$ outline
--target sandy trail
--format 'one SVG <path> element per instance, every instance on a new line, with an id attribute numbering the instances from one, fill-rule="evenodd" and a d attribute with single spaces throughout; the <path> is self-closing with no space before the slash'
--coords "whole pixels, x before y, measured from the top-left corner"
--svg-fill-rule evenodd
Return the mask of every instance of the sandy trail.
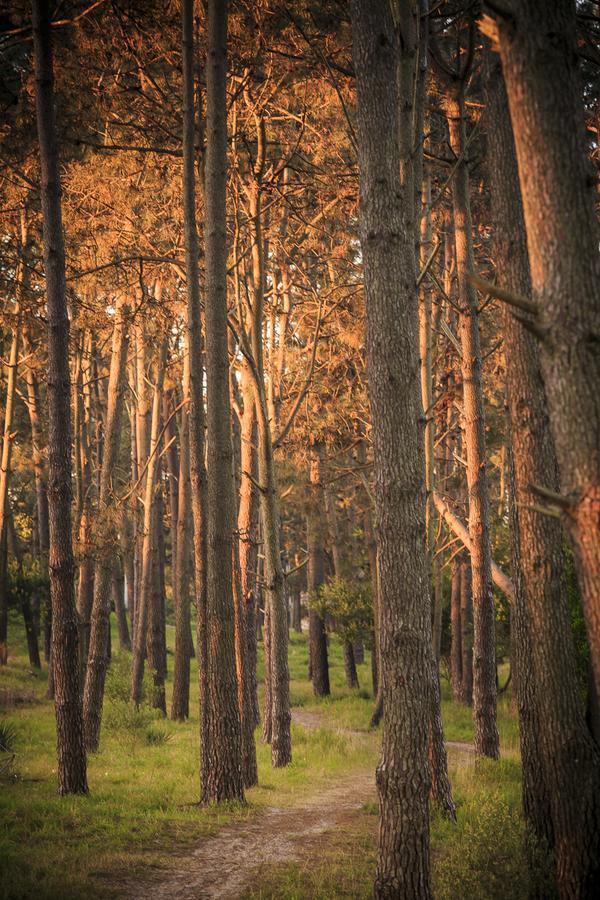
<path id="1" fill-rule="evenodd" d="M 330 786 L 304 798 L 302 805 L 291 808 L 268 807 L 249 819 L 223 828 L 215 835 L 202 841 L 196 848 L 185 855 L 173 859 L 173 868 L 156 874 L 154 878 L 124 884 L 121 896 L 138 900 L 146 900 L 150 897 L 168 900 L 204 900 L 209 897 L 230 900 L 240 897 L 249 884 L 260 877 L 261 868 L 297 860 L 311 853 L 318 853 L 318 836 L 350 822 L 365 803 L 376 800 L 374 765 L 370 770 L 337 778 Z M 320 711 L 293 709 L 293 720 L 296 725 L 311 729 L 324 727 L 336 732 L 364 737 L 365 731 L 331 727 Z M 469 743 L 449 741 L 446 746 L 473 758 L 473 746 Z"/>
<path id="2" fill-rule="evenodd" d="M 368 771 L 337 778 L 330 786 L 304 798 L 301 806 L 290 808 L 269 807 L 249 819 L 221 829 L 215 836 L 206 839 L 185 856 L 172 860 L 177 868 L 156 874 L 156 878 L 123 885 L 121 896 L 138 900 L 146 900 L 150 897 L 168 900 L 203 900 L 207 898 L 238 899 L 246 887 L 260 875 L 260 868 L 299 859 L 307 851 L 315 852 L 315 838 L 347 821 L 367 802 L 375 799 L 374 767 Z M 294 721 L 304 727 L 322 727 L 327 725 L 317 713 L 309 725 L 306 711 L 301 716 L 294 710 Z"/>

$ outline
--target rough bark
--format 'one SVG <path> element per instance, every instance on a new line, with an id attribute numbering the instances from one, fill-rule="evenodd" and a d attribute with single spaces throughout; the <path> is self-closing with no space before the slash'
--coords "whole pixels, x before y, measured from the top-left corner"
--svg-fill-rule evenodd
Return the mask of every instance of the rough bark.
<path id="1" fill-rule="evenodd" d="M 50 592 L 52 608 L 52 663 L 54 675 L 58 762 L 58 790 L 60 794 L 87 793 L 86 760 L 83 733 L 82 705 L 79 687 L 77 623 L 74 592 L 74 565 L 71 526 L 71 428 L 69 350 L 69 322 L 67 309 L 58 144 L 55 129 L 53 71 L 49 0 L 33 0 L 33 24 L 37 128 L 40 151 L 44 254 L 46 280 L 48 340 L 48 483 Z"/>
<path id="2" fill-rule="evenodd" d="M 206 782 L 202 786 L 204 803 L 244 799 L 240 716 L 238 704 L 234 646 L 234 603 L 232 573 L 234 512 L 232 470 L 233 457 L 229 387 L 229 367 L 227 321 L 227 240 L 226 217 L 227 155 L 227 108 L 226 91 L 228 6 L 226 0 L 208 0 L 207 114 L 207 140 L 205 182 L 205 230 L 207 421 L 208 514 L 207 519 L 207 611 L 206 636 L 207 662 L 206 701 L 208 705 L 208 757 L 205 769 Z"/>
<path id="3" fill-rule="evenodd" d="M 533 844 L 533 876 L 545 849 L 554 849 L 557 889 L 562 898 L 593 896 L 600 890 L 600 752 L 588 730 L 577 680 L 563 551 L 563 531 L 561 523 L 530 508 L 530 484 L 542 484 L 555 491 L 559 490 L 558 470 L 551 432 L 536 340 L 505 306 L 502 326 L 505 338 L 508 411 L 513 468 L 512 539 L 513 570 L 517 575 L 515 597 L 511 610 L 512 633 L 517 675 L 516 686 L 523 760 L 523 803 Z M 495 261 L 507 289 L 521 296 L 530 297 L 531 288 L 526 239 L 514 146 L 507 100 L 502 78 L 489 58 L 487 86 L 489 173 L 495 236 Z"/>
<path id="4" fill-rule="evenodd" d="M 508 97 L 518 164 L 531 275 L 532 297 L 539 310 L 534 327 L 539 335 L 542 371 L 546 387 L 550 420 L 560 471 L 561 492 L 573 500 L 563 517 L 574 551 L 597 690 L 600 686 L 600 385 L 600 275 L 599 230 L 596 212 L 596 179 L 587 158 L 582 95 L 578 67 L 575 4 L 570 0 L 526 0 L 509 4 L 509 16 L 499 23 L 500 52 Z"/>
<path id="5" fill-rule="evenodd" d="M 352 0 L 353 52 L 357 81 L 360 182 L 360 235 L 364 267 L 367 330 L 366 341 L 373 431 L 378 557 L 378 585 L 382 680 L 385 711 L 382 754 L 377 773 L 380 807 L 379 851 L 375 890 L 376 897 L 430 898 L 428 797 L 430 784 L 428 757 L 428 724 L 430 717 L 430 693 L 422 676 L 431 657 L 431 628 L 425 540 L 425 498 L 423 449 L 419 431 L 418 301 L 415 268 L 413 217 L 414 191 L 410 177 L 400 179 L 401 166 L 411 168 L 412 148 L 401 157 L 398 139 L 407 122 L 400 120 L 397 92 L 397 61 L 408 67 L 415 42 L 410 40 L 419 12 L 417 3 L 401 8 L 403 41 L 401 50 L 389 4 L 383 0 L 366 4 Z M 412 142 L 403 135 L 403 146 Z"/>

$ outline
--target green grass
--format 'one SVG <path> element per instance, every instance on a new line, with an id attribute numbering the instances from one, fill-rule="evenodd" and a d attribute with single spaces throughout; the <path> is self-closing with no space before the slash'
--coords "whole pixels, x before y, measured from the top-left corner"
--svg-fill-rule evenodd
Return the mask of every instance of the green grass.
<path id="1" fill-rule="evenodd" d="M 0 783 L 0 898 L 92 898 L 113 896 L 123 875 L 148 877 L 148 869 L 168 865 L 169 857 L 185 850 L 226 823 L 253 815 L 264 806 L 292 807 L 340 775 L 375 768 L 381 734 L 367 730 L 372 707 L 369 660 L 359 668 L 361 691 L 345 688 L 342 646 L 334 639 L 329 647 L 332 697 L 317 701 L 307 680 L 307 636 L 291 634 L 290 661 L 292 704 L 324 715 L 328 726 L 314 730 L 293 725 L 293 764 L 285 769 L 271 769 L 270 748 L 257 739 L 260 786 L 247 792 L 248 806 L 206 809 L 198 806 L 198 705 L 197 672 L 193 663 L 191 718 L 186 724 L 171 723 L 146 710 L 138 722 L 120 698 L 127 680 L 126 666 L 113 633 L 114 663 L 107 688 L 100 753 L 88 757 L 89 797 L 61 798 L 57 796 L 53 705 L 45 699 L 45 675 L 29 671 L 21 623 L 11 616 L 9 665 L 0 673 L 0 698 L 8 707 L 0 718 L 13 728 L 14 768 Z M 517 727 L 508 700 L 503 700 L 498 711 L 503 753 L 502 762 L 469 764 L 459 752 L 450 752 L 451 772 L 458 811 L 456 827 L 433 815 L 431 844 L 437 897 L 520 898 L 524 892 Z M 347 826 L 327 835 L 309 860 L 267 868 L 247 897 L 371 897 L 376 854 L 377 805 L 374 798 Z M 442 680 L 443 712 L 448 739 L 466 741 L 473 739 L 470 711 L 451 702 L 447 684 Z M 169 650 L 175 633 L 168 628 Z M 504 879 L 505 892 L 496 893 Z"/>

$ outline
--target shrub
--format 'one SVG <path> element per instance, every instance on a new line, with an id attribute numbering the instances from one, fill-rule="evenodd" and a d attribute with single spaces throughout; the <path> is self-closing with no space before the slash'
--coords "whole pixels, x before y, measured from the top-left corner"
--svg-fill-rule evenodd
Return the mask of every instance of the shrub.
<path id="1" fill-rule="evenodd" d="M 373 610 L 370 586 L 369 582 L 351 581 L 341 578 L 333 578 L 321 585 L 309 600 L 309 607 L 316 611 L 323 620 L 334 625 L 335 630 L 342 640 L 352 642 L 360 640 L 369 642 L 373 628 Z"/>
<path id="2" fill-rule="evenodd" d="M 437 900 L 455 900 L 459 897 L 467 897 L 471 900 L 527 900 L 529 892 L 528 870 L 525 851 L 523 821 L 517 810 L 511 809 L 505 800 L 496 794 L 479 794 L 477 805 L 473 804 L 460 817 L 453 840 L 444 846 L 434 868 L 434 893 Z"/>

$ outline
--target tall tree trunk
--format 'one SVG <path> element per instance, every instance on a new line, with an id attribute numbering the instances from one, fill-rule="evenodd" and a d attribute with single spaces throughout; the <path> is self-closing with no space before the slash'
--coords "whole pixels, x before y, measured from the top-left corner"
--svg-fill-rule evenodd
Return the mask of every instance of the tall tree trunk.
<path id="1" fill-rule="evenodd" d="M 98 546 L 94 577 L 94 587 L 88 659 L 85 680 L 83 707 L 86 748 L 90 751 L 97 751 L 99 743 L 105 680 L 107 667 L 108 637 L 110 627 L 111 585 L 114 568 L 114 558 L 118 550 L 117 522 L 114 517 L 114 493 L 113 480 L 119 452 L 121 433 L 121 421 L 128 342 L 128 306 L 120 298 L 116 307 L 108 385 L 102 467 L 100 479 L 98 514 L 98 527 L 102 534 L 102 546 Z"/>
<path id="2" fill-rule="evenodd" d="M 87 793 L 86 758 L 83 734 L 82 704 L 79 687 L 77 622 L 74 592 L 74 565 L 71 526 L 71 436 L 69 351 L 69 323 L 66 300 L 65 261 L 62 227 L 61 194 L 58 147 L 53 106 L 54 98 L 49 0 L 33 0 L 33 22 L 36 110 L 41 169 L 41 192 L 47 303 L 49 460 L 48 466 L 49 547 L 50 592 L 52 607 L 52 663 L 54 676 L 58 761 L 58 794 Z"/>
<path id="3" fill-rule="evenodd" d="M 232 575 L 232 548 L 234 517 L 232 466 L 233 457 L 229 387 L 229 368 L 227 322 L 227 241 L 226 218 L 227 154 L 227 104 L 226 93 L 228 5 L 226 0 L 208 0 L 207 110 L 207 140 L 205 182 L 205 229 L 207 420 L 208 519 L 207 556 L 207 651 L 208 757 L 205 769 L 206 783 L 202 785 L 204 802 L 244 799 L 241 757 L 242 751 L 234 652 L 234 605 Z"/>
<path id="4" fill-rule="evenodd" d="M 142 545 L 140 585 L 137 601 L 137 609 L 132 672 L 131 700 L 137 705 L 141 703 L 149 615 L 153 578 L 153 566 L 154 558 L 153 545 L 156 532 L 154 525 L 155 496 L 158 465 L 158 460 L 162 398 L 167 350 L 167 340 L 163 338 L 156 367 L 155 380 L 153 392 L 150 445 L 146 469 L 143 510 L 143 541 Z"/>
<path id="5" fill-rule="evenodd" d="M 196 219 L 196 207 L 195 144 L 196 140 L 194 62 L 193 0 L 183 0 L 182 11 L 183 87 L 183 191 L 186 263 L 187 329 L 190 376 L 189 435 L 191 504 L 193 523 L 194 590 L 197 610 L 197 646 L 200 702 L 200 771 L 201 789 L 203 796 L 206 788 L 209 751 L 207 686 L 206 581 L 207 549 L 206 532 L 207 486 L 205 460 L 203 373 L 203 342 L 200 305 L 199 268 L 198 264 L 199 248 Z"/>
<path id="6" fill-rule="evenodd" d="M 0 561 L 0 665 L 6 665 L 8 658 L 8 585 L 7 581 L 8 569 L 7 561 L 8 545 L 8 519 L 9 515 L 8 496 L 8 489 L 10 474 L 10 463 L 12 443 L 13 414 L 17 377 L 18 358 L 21 328 L 19 318 L 19 311 L 17 306 L 15 323 L 13 330 L 7 367 L 6 401 L 5 405 L 2 446 L 0 465 L 0 553 L 3 557 Z"/>
<path id="7" fill-rule="evenodd" d="M 307 520 L 307 549 L 308 553 L 307 576 L 307 587 L 309 594 L 309 602 L 313 601 L 314 596 L 325 580 L 325 528 L 323 520 L 324 495 L 321 477 L 321 466 L 323 449 L 321 444 L 311 442 L 310 457 L 310 474 L 311 494 Z M 312 685 L 315 696 L 328 696 L 330 693 L 327 636 L 324 622 L 312 605 L 309 612 L 309 635 Z"/>
<path id="8" fill-rule="evenodd" d="M 161 467 L 159 462 L 155 501 L 154 517 L 152 525 L 154 532 L 152 544 L 152 574 L 148 613 L 148 623 L 146 641 L 146 653 L 149 669 L 152 674 L 153 684 L 151 706 L 166 716 L 166 705 L 165 682 L 167 672 L 166 659 L 165 596 L 164 561 L 165 551 L 164 528 L 164 508 L 161 471 Z"/>
<path id="9" fill-rule="evenodd" d="M 240 466 L 241 474 L 238 513 L 239 553 L 242 584 L 242 593 L 245 609 L 248 666 L 247 667 L 254 724 L 258 725 L 260 720 L 257 689 L 257 632 L 256 623 L 257 581 L 258 497 L 253 481 L 257 479 L 256 450 L 257 435 L 254 390 L 251 374 L 247 362 L 242 368 L 240 387 L 243 403 L 243 409 L 240 432 Z"/>
<path id="10" fill-rule="evenodd" d="M 586 156 L 582 95 L 578 66 L 575 4 L 570 0 L 524 0 L 509 4 L 510 20 L 499 22 L 500 51 L 513 128 L 527 236 L 533 298 L 538 310 L 534 327 L 542 339 L 540 345 L 542 371 L 547 391 L 549 415 L 561 476 L 561 490 L 571 500 L 563 518 L 574 550 L 597 689 L 600 693 L 600 438 L 600 355 L 597 348 L 600 337 L 600 237 L 596 212 L 596 180 Z M 553 491 L 547 483 L 539 487 Z"/>
<path id="11" fill-rule="evenodd" d="M 184 400 L 181 416 L 177 516 L 176 528 L 177 532 L 174 590 L 175 620 L 175 651 L 171 719 L 175 721 L 183 721 L 189 717 L 190 669 L 190 598 L 189 594 L 190 558 L 188 550 L 190 482 L 189 457 L 189 369 L 189 349 L 184 358 L 183 388 Z"/>
<path id="12" fill-rule="evenodd" d="M 410 177 L 400 178 L 400 170 L 412 167 L 412 137 L 404 134 L 403 147 L 411 145 L 400 157 L 399 132 L 407 128 L 406 115 L 399 116 L 407 96 L 397 97 L 398 59 L 404 70 L 414 65 L 415 33 L 420 11 L 417 2 L 401 7 L 402 49 L 387 0 L 375 0 L 367 4 L 354 0 L 351 5 L 353 30 L 353 55 L 357 79 L 360 180 L 360 237 L 364 264 L 369 388 L 373 424 L 378 554 L 378 587 L 382 677 L 385 711 L 382 754 L 377 773 L 380 807 L 379 847 L 375 894 L 378 898 L 430 898 L 428 724 L 430 717 L 430 692 L 424 675 L 431 657 L 431 625 L 425 540 L 425 496 L 423 448 L 419 432 L 420 406 L 418 353 L 418 301 L 416 284 L 413 219 L 414 191 Z M 406 92 L 411 79 L 400 78 Z"/>
<path id="13" fill-rule="evenodd" d="M 530 509 L 530 484 L 542 484 L 554 491 L 559 491 L 557 464 L 549 422 L 536 340 L 505 306 L 503 325 L 506 347 L 507 394 L 514 479 L 511 538 L 516 587 L 511 613 L 518 676 L 516 682 L 522 745 L 524 810 L 535 843 L 533 863 L 539 863 L 539 845 L 548 842 L 554 851 L 558 892 L 562 898 L 592 896 L 600 891 L 600 751 L 588 731 L 577 678 L 563 551 L 563 530 L 560 522 Z M 492 219 L 495 224 L 495 261 L 507 289 L 527 298 L 531 291 L 527 246 L 516 161 L 507 100 L 502 77 L 489 60 L 487 86 L 489 175 L 492 201 Z"/>
<path id="14" fill-rule="evenodd" d="M 91 390 L 92 374 L 91 355 L 92 335 L 84 333 L 81 338 L 78 350 L 77 374 L 74 400 L 76 445 L 77 501 L 78 535 L 77 539 L 78 561 L 78 581 L 76 601 L 79 632 L 80 673 L 82 692 L 86 675 L 94 585 L 93 530 L 93 498 L 92 453 L 90 443 L 90 432 L 92 412 Z"/>
<path id="15" fill-rule="evenodd" d="M 467 468 L 469 531 L 471 546 L 472 587 L 474 628 L 473 651 L 473 709 L 476 753 L 494 758 L 499 757 L 499 740 L 496 721 L 495 609 L 492 586 L 488 488 L 481 358 L 477 293 L 468 280 L 468 274 L 474 270 L 474 256 L 470 204 L 468 163 L 464 153 L 466 149 L 466 118 L 464 100 L 464 84 L 462 80 L 449 89 L 445 100 L 451 147 L 457 159 L 457 166 L 453 180 L 453 203 L 459 306 L 459 332 L 461 344 L 461 365 L 463 384 L 463 407 Z"/>

